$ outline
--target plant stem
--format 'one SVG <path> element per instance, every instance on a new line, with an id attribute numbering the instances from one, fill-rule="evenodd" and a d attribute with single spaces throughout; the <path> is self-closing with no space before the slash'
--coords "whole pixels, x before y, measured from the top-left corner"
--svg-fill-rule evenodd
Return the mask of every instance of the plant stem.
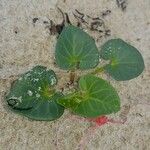
<path id="1" fill-rule="evenodd" d="M 75 77 L 76 75 L 74 70 L 73 69 L 70 73 L 70 84 L 73 84 L 74 83 Z"/>
<path id="2" fill-rule="evenodd" d="M 92 73 L 91 71 L 91 74 L 95 74 L 103 72 L 105 70 L 105 66 L 107 65 L 105 65 L 101 67 L 97 67 Z"/>

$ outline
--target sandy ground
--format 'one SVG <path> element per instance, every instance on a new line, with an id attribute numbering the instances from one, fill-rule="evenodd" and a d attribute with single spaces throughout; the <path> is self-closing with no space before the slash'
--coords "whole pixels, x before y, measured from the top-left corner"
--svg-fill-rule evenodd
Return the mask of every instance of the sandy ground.
<path id="1" fill-rule="evenodd" d="M 118 119 L 122 116 L 127 117 L 127 122 L 124 124 L 113 124 L 109 123 L 103 126 L 97 128 L 93 134 L 85 144 L 85 149 L 90 150 L 149 150 L 150 146 L 150 104 L 150 78 L 150 0 L 128 0 L 127 8 L 126 11 L 122 11 L 116 4 L 116 0 L 65 0 L 67 1 L 59 0 L 0 0 L 0 150 L 76 150 L 82 137 L 87 137 L 87 131 L 90 125 L 88 122 L 78 121 L 69 118 L 70 114 L 67 110 L 64 115 L 59 119 L 53 122 L 45 122 L 33 121 L 13 113 L 8 110 L 4 98 L 4 94 L 9 91 L 12 81 L 16 79 L 18 75 L 25 72 L 34 66 L 38 64 L 46 66 L 55 70 L 60 80 L 60 86 L 69 80 L 66 72 L 61 70 L 56 66 L 54 66 L 54 51 L 56 40 L 56 36 L 51 36 L 43 21 L 49 21 L 50 18 L 57 23 L 62 22 L 62 17 L 56 8 L 56 6 L 60 7 L 64 12 L 67 12 L 72 22 L 76 25 L 76 21 L 72 13 L 77 9 L 84 13 L 96 17 L 106 10 L 110 8 L 111 12 L 108 16 L 105 16 L 104 20 L 107 28 L 111 29 L 111 35 L 106 37 L 104 36 L 96 41 L 99 47 L 104 42 L 111 38 L 119 37 L 131 43 L 141 52 L 144 58 L 146 68 L 142 75 L 135 79 L 125 82 L 117 82 L 107 76 L 103 75 L 103 77 L 108 79 L 118 91 L 122 102 L 122 110 L 118 113 L 108 117 Z M 95 37 L 99 37 L 98 33 L 91 33 L 88 29 L 84 29 Z M 130 109 L 128 113 L 124 110 L 124 106 L 130 106 Z M 33 23 L 33 18 L 38 17 L 37 23 Z"/>

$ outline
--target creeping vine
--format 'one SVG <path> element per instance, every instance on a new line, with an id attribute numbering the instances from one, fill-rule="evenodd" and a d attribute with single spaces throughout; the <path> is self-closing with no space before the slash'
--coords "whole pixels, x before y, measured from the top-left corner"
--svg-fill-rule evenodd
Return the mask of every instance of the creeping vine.
<path id="1" fill-rule="evenodd" d="M 59 91 L 55 88 L 58 82 L 57 76 L 54 71 L 43 66 L 36 66 L 29 71 L 21 75 L 12 85 L 10 91 L 6 96 L 6 100 L 10 109 L 16 113 L 27 117 L 34 120 L 38 120 L 51 121 L 55 120 L 59 118 L 63 115 L 64 109 L 68 109 L 74 114 L 86 118 L 90 121 L 96 122 L 96 124 L 103 124 L 109 122 L 114 122 L 105 116 L 120 111 L 121 102 L 118 94 L 114 87 L 107 81 L 97 76 L 102 72 L 105 72 L 109 75 L 114 79 L 118 81 L 123 81 L 130 80 L 139 76 L 143 72 L 144 68 L 144 61 L 141 54 L 137 49 L 121 39 L 111 39 L 105 43 L 98 49 L 96 45 L 95 40 L 91 37 L 85 32 L 81 29 L 72 25 L 68 19 L 68 25 L 64 27 L 64 22 L 58 39 L 56 45 L 55 51 L 55 55 L 56 65 L 61 69 L 69 71 L 70 77 L 69 85 L 74 86 L 74 90 L 68 92 L 67 94 L 62 91 Z M 90 70 L 87 74 L 80 77 L 76 79 L 76 70 Z M 79 16 L 75 15 L 78 19 L 84 19 L 84 15 L 76 10 Z M 101 66 L 100 59 L 104 59 L 107 63 L 103 66 Z M 77 85 L 73 83 L 76 81 Z"/>

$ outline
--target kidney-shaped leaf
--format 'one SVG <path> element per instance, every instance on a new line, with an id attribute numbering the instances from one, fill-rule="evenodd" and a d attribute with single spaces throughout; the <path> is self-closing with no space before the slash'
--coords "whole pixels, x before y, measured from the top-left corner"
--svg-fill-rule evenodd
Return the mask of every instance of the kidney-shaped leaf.
<path id="1" fill-rule="evenodd" d="M 75 113 L 82 116 L 87 117 L 97 117 L 101 115 L 109 114 L 114 113 L 120 110 L 120 100 L 118 95 L 114 88 L 107 82 L 104 80 L 100 78 L 96 77 L 92 75 L 88 75 L 81 77 L 79 81 L 79 89 L 76 93 L 70 94 L 59 99 L 58 98 L 58 103 L 62 105 L 67 108 L 69 108 Z"/>
<path id="2" fill-rule="evenodd" d="M 103 45 L 100 53 L 101 57 L 106 60 L 110 60 L 110 63 L 104 68 L 114 79 L 119 80 L 129 80 L 134 78 L 140 75 L 144 69 L 144 62 L 142 57 L 139 51 L 134 47 L 128 44 L 122 40 L 120 39 L 114 39 L 110 40 Z"/>
<path id="3" fill-rule="evenodd" d="M 64 111 L 64 107 L 63 107 L 57 103 L 57 99 L 61 97 L 62 96 L 60 93 L 56 93 L 54 88 L 53 86 L 57 84 L 57 79 L 55 73 L 51 70 L 47 70 L 46 67 L 40 66 L 36 66 L 31 70 L 24 74 L 17 80 L 13 83 L 9 93 L 6 97 L 8 104 L 11 108 L 12 110 L 29 118 L 36 120 L 53 120 L 58 118 L 62 115 Z"/>
<path id="4" fill-rule="evenodd" d="M 80 70 L 93 68 L 98 65 L 99 59 L 99 53 L 94 40 L 86 33 L 77 27 L 71 26 L 71 25 L 65 28 L 64 29 L 60 35 L 56 45 L 56 50 L 55 54 L 56 62 L 60 68 L 67 70 L 82 69 Z"/>

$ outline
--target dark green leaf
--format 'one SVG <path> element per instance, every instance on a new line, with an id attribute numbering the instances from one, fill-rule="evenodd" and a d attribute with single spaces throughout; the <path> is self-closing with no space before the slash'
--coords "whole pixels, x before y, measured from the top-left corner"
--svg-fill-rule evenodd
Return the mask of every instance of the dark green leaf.
<path id="1" fill-rule="evenodd" d="M 120 39 L 112 39 L 105 43 L 102 47 L 101 52 L 100 54 L 102 58 L 106 60 L 110 60 L 110 64 L 106 65 L 105 69 L 114 79 L 119 80 L 129 80 L 134 78 L 138 76 L 143 72 L 144 68 L 144 62 L 142 57 L 139 51 L 134 47 L 128 44 L 122 40 Z"/>
<path id="2" fill-rule="evenodd" d="M 36 66 L 30 71 L 29 71 L 21 76 L 18 80 L 16 80 L 14 84 L 13 84 L 9 93 L 6 97 L 8 104 L 12 109 L 14 111 L 18 113 L 28 117 L 32 119 L 39 120 L 53 120 L 58 118 L 63 114 L 64 108 L 58 104 L 57 103 L 57 99 L 61 97 L 62 96 L 60 93 L 56 93 L 54 87 L 57 83 L 57 79 L 55 73 L 51 70 L 47 70 L 47 68 L 42 66 Z"/>
<path id="3" fill-rule="evenodd" d="M 107 82 L 104 80 L 99 78 L 92 75 L 88 75 L 81 77 L 79 81 L 79 90 L 72 94 L 73 95 L 70 94 L 59 99 L 58 98 L 58 103 L 67 108 L 69 108 L 75 113 L 82 116 L 87 117 L 96 117 L 102 115 L 114 113 L 120 110 L 120 100 L 117 93 L 113 87 Z"/>
<path id="4" fill-rule="evenodd" d="M 59 37 L 58 42 L 57 40 L 56 50 L 55 54 L 56 62 L 60 68 L 67 70 L 82 69 L 88 69 L 93 68 L 98 65 L 99 59 L 99 53 L 94 40 L 86 33 L 80 29 L 76 27 L 72 26 L 69 26 L 64 29 Z"/>

